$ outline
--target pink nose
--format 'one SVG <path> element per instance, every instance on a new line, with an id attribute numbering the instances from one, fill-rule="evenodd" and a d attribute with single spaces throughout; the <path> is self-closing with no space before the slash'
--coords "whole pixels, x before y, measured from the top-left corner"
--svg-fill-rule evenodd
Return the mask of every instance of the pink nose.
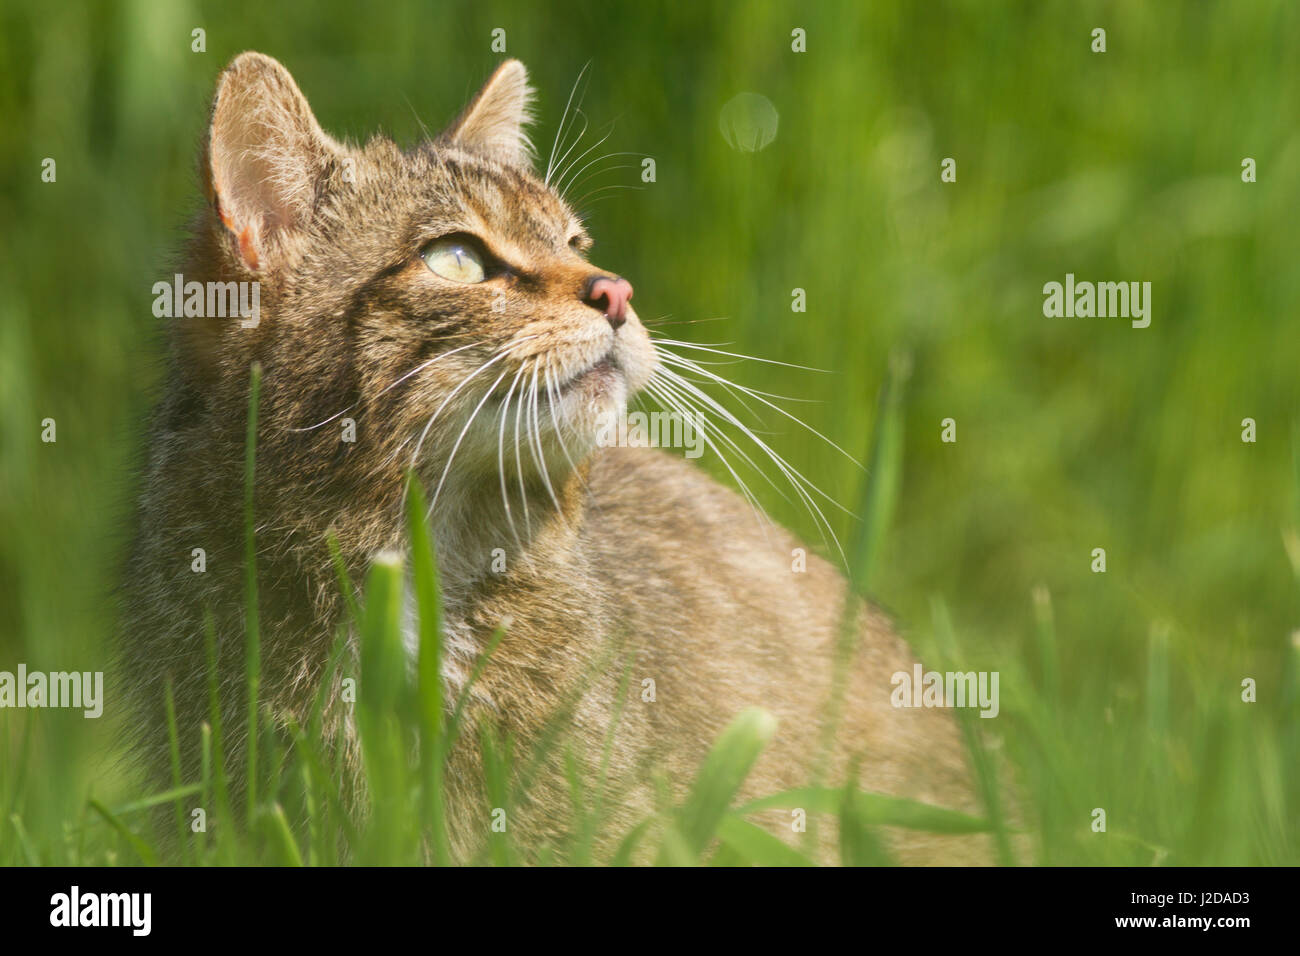
<path id="1" fill-rule="evenodd" d="M 600 276 L 590 283 L 586 300 L 588 304 L 601 309 L 613 328 L 618 329 L 626 320 L 628 304 L 633 295 L 633 287 L 629 281 L 620 277 Z"/>

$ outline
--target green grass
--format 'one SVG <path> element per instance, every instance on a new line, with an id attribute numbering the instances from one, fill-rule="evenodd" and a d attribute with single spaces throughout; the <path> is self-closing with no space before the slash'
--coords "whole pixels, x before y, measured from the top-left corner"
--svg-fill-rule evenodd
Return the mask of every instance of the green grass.
<path id="1" fill-rule="evenodd" d="M 1000 671 L 1003 713 L 970 744 L 986 793 L 1012 780 L 1037 863 L 1275 864 L 1300 862 L 1300 650 L 1291 637 L 1300 622 L 1300 417 L 1293 307 L 1300 289 L 1293 211 L 1299 202 L 1300 11 L 1291 3 L 860 4 L 628 5 L 597 19 L 521 3 L 388 5 L 359 19 L 331 1 L 276 13 L 255 4 L 78 4 L 37 10 L 0 0 L 0 217 L 0 599 L 0 668 L 106 670 L 116 611 L 108 595 L 123 546 L 141 421 L 158 377 L 158 336 L 148 294 L 198 197 L 193 161 L 217 70 L 242 48 L 262 49 L 288 64 L 328 130 L 357 139 L 380 127 L 405 144 L 451 117 L 494 63 L 486 38 L 501 26 L 541 92 L 539 142 L 548 147 L 573 78 L 592 59 L 585 110 L 597 128 L 618 120 L 606 148 L 654 156 L 657 183 L 613 169 L 587 186 L 630 185 L 587 205 L 597 261 L 634 279 L 640 315 L 673 322 L 663 332 L 833 372 L 829 376 L 749 363 L 725 371 L 746 386 L 812 399 L 798 414 L 868 464 L 869 479 L 803 431 L 772 419 L 772 446 L 865 520 L 831 514 L 859 587 L 890 607 L 929 666 Z M 208 808 L 209 831 L 186 850 L 191 863 L 404 858 L 419 844 L 444 863 L 440 770 L 454 719 L 436 696 L 436 570 L 417 542 L 409 559 L 426 642 L 402 707 L 368 715 L 367 772 L 397 811 L 381 832 L 349 815 L 313 726 L 299 727 L 281 761 L 275 734 L 259 738 L 250 826 L 238 828 L 249 794 L 231 792 L 216 711 L 203 743 L 204 773 L 154 795 L 119 765 L 129 731 L 111 706 L 99 722 L 68 713 L 0 711 L 0 863 L 134 862 L 171 852 L 156 827 L 178 832 L 194 805 Z M 764 722 L 739 714 L 716 778 L 621 839 L 641 857 L 686 861 L 709 825 L 715 858 L 800 863 L 734 806 L 707 824 Z M 1042 317 L 1040 288 L 1070 270 L 1081 277 L 1152 280 L 1156 304 L 1151 329 Z M 781 113 L 777 138 L 759 154 L 735 153 L 718 133 L 718 110 L 740 91 L 763 93 Z M 808 781 L 822 811 L 844 820 L 846 859 L 881 860 L 873 828 L 893 818 L 827 780 Z M 381 566 L 354 611 L 381 684 L 397 571 Z M 575 841 L 553 857 L 587 863 L 604 818 L 597 792 L 574 793 Z M 475 729 L 506 802 L 525 755 Z M 753 486 L 774 517 L 817 544 L 814 522 L 757 481 Z M 880 400 L 894 353 L 911 358 L 906 390 Z M 808 53 L 789 53 L 791 27 L 808 29 Z M 1108 29 L 1108 53 L 1089 53 L 1089 30 Z M 939 161 L 957 158 L 958 183 L 939 183 Z M 189 31 L 207 28 L 208 53 L 190 53 Z M 1259 182 L 1240 183 L 1242 157 L 1259 161 Z M 1107 548 L 1108 573 L 1090 573 L 1092 548 Z M 1241 418 L 1258 421 L 1258 443 L 1239 441 Z M 39 442 L 44 417 L 57 419 L 58 443 Z M 58 183 L 40 182 L 40 161 L 57 159 Z M 957 419 L 958 443 L 938 441 L 945 417 Z M 808 291 L 808 313 L 789 311 L 794 287 Z M 490 858 L 522 859 L 507 837 Z M 1257 703 L 1240 699 L 1245 677 L 1258 681 Z M 1107 833 L 1090 830 L 1094 808 L 1106 810 Z M 1015 807 L 985 814 L 1004 831 Z"/>
<path id="2" fill-rule="evenodd" d="M 465 703 L 503 633 L 486 648 L 451 709 L 444 706 L 438 666 L 442 636 L 437 564 L 424 514 L 427 505 L 421 484 L 411 475 L 408 487 L 409 561 L 419 618 L 418 666 L 412 671 L 402 639 L 402 607 L 407 578 L 402 557 L 394 554 L 373 561 L 358 604 L 345 571 L 339 577 L 353 614 L 341 630 L 333 664 L 344 657 L 347 630 L 356 629 L 360 672 L 356 712 L 369 806 L 350 810 L 340 774 L 329 772 L 319 718 L 330 679 L 325 679 L 312 725 L 304 729 L 256 707 L 259 670 L 256 573 L 249 570 L 246 593 L 246 684 L 255 739 L 282 740 L 275 728 L 288 729 L 293 753 L 248 748 L 245 816 L 232 812 L 213 673 L 208 668 L 213 722 L 202 727 L 203 769 L 200 781 L 183 781 L 170 685 L 166 690 L 173 768 L 172 788 L 111 808 L 91 796 L 77 826 L 66 828 L 63 848 L 44 852 L 31 840 L 20 812 L 8 815 L 15 843 L 3 863 L 141 863 L 326 865 L 344 862 L 376 865 L 413 864 L 624 863 L 643 857 L 662 865 L 815 865 L 814 856 L 784 843 L 746 817 L 770 809 L 796 810 L 839 822 L 840 862 L 850 865 L 892 865 L 877 827 L 893 827 L 947 834 L 994 833 L 997 862 L 1013 866 L 1012 830 L 1080 845 L 1077 824 L 1048 835 L 1043 821 L 1013 828 L 1006 820 L 1004 796 L 979 720 L 971 710 L 957 710 L 988 820 L 904 799 L 817 784 L 740 803 L 736 796 L 756 758 L 777 729 L 774 717 L 757 707 L 744 711 L 720 734 L 680 804 L 664 798 L 661 810 L 616 837 L 617 850 L 607 858 L 594 858 L 590 848 L 602 825 L 599 800 L 593 803 L 568 751 L 573 818 L 568 842 L 541 847 L 517 843 L 509 827 L 493 832 L 479 854 L 459 859 L 450 849 L 443 785 L 447 757 L 464 731 Z M 870 517 L 853 553 L 851 586 L 863 586 L 884 534 L 901 465 L 897 436 L 906 362 L 896 361 L 883 392 L 860 509 Z M 567 742 L 562 734 L 546 734 L 528 760 L 518 760 L 514 744 L 485 723 L 478 726 L 489 808 L 506 819 L 527 791 L 528 771 Z M 1167 760 L 1170 667 L 1167 632 L 1157 627 L 1150 638 L 1142 765 L 1175 772 Z M 1015 766 L 1030 770 L 1029 806 L 1069 806 L 1068 795 L 1051 789 L 1067 782 L 1070 770 L 1022 753 Z M 249 567 L 256 552 L 253 507 L 260 367 L 251 366 L 244 519 Z M 1286 800 L 1296 784 L 1293 766 L 1272 764 L 1266 791 L 1271 817 L 1250 821 L 1273 837 L 1286 836 Z M 1015 731 L 1061 754 L 1051 707 L 1031 694 L 1015 714 Z M 1204 797 L 1185 819 L 1187 845 L 1223 845 L 1206 837 L 1206 828 L 1224 824 L 1224 808 Z M 1233 731 L 1213 725 L 1200 764 L 1215 777 L 1227 773 Z M 964 667 L 944 602 L 934 606 L 940 660 L 957 668 Z M 1039 598 L 1042 675 L 1058 674 L 1050 607 L 1045 594 Z M 1121 829 L 1114 832 L 1124 852 L 1162 862 L 1170 848 Z M 160 846 L 153 809 L 171 803 L 177 840 Z M 196 795 L 205 813 L 215 791 L 214 818 L 191 828 Z M 828 703 L 831 731 L 844 706 L 839 682 Z M 1043 688 L 1059 693 L 1059 678 L 1048 677 Z M 280 799 L 293 800 L 293 824 Z M 609 743 L 617 732 L 617 714 L 609 730 Z M 1035 735 L 1040 719 L 1049 732 Z"/>
<path id="3" fill-rule="evenodd" d="M 166 693 L 173 767 L 173 788 L 111 809 L 96 797 L 86 800 L 98 821 L 82 819 L 77 836 L 93 830 L 93 843 L 67 856 L 46 858 L 28 837 L 20 812 L 9 816 L 21 857 L 2 862 L 102 864 L 123 860 L 150 865 L 159 863 L 304 865 L 346 862 L 366 865 L 515 863 L 523 861 L 577 864 L 631 862 L 640 853 L 662 865 L 815 865 L 813 860 L 746 819 L 751 813 L 779 807 L 838 817 L 843 834 L 843 863 L 889 862 L 872 828 L 893 826 L 947 833 L 976 833 L 989 827 L 968 815 L 899 798 L 815 786 L 738 805 L 737 794 L 759 754 L 776 731 L 776 719 L 758 707 L 739 713 L 714 743 L 685 797 L 613 838 L 618 850 L 606 858 L 593 857 L 590 847 L 604 823 L 569 755 L 573 823 L 567 843 L 541 846 L 517 842 L 510 828 L 493 829 L 481 854 L 458 859 L 450 849 L 443 785 L 447 756 L 467 728 L 462 719 L 473 686 L 497 643 L 490 643 L 447 715 L 439 672 L 442 635 L 437 565 L 426 521 L 426 497 L 414 475 L 409 480 L 410 577 L 419 613 L 418 665 L 412 672 L 403 642 L 402 612 L 406 573 L 400 555 L 381 556 L 372 563 L 355 616 L 340 629 L 341 648 L 351 627 L 357 633 L 360 676 L 355 714 L 363 761 L 368 805 L 352 811 L 339 774 L 329 773 L 318 720 L 305 729 L 257 707 L 260 679 L 253 495 L 261 369 L 251 366 L 245 481 L 246 586 L 246 689 L 250 703 L 250 741 L 278 739 L 277 727 L 290 730 L 293 754 L 247 747 L 246 812 L 241 818 L 232 812 L 213 675 L 209 673 L 213 723 L 202 728 L 205 758 L 202 781 L 182 781 L 171 687 Z M 568 743 L 563 734 L 544 734 L 537 750 L 520 761 L 513 739 L 500 740 L 491 723 L 477 725 L 489 808 L 506 820 L 527 791 L 528 770 Z M 160 848 L 152 808 L 172 804 L 177 840 Z M 192 827 L 196 795 L 204 811 L 213 789 L 218 795 L 212 820 Z M 898 462 L 879 455 L 880 475 L 896 473 Z M 867 481 L 865 500 L 879 498 L 879 481 Z M 293 800 L 292 823 L 281 798 Z M 344 574 L 340 583 L 349 595 L 354 587 Z M 617 732 L 617 716 L 609 730 L 610 744 Z"/>

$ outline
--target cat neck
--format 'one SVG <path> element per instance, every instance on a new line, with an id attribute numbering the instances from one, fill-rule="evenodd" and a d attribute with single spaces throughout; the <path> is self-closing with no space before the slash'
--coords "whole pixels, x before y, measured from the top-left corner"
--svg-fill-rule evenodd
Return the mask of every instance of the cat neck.
<path id="1" fill-rule="evenodd" d="M 461 485 L 445 487 L 430 517 L 445 606 L 450 610 L 470 608 L 478 594 L 508 586 L 555 587 L 573 561 L 578 546 L 587 496 L 587 462 L 563 476 L 553 476 L 550 489 L 538 478 L 525 483 L 522 494 L 518 481 L 506 482 L 504 493 L 499 480 L 465 480 Z"/>

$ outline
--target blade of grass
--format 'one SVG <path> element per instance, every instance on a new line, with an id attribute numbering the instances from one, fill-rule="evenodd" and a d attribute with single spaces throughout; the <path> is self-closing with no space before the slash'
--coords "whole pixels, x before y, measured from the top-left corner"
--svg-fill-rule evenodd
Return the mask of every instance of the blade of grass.
<path id="1" fill-rule="evenodd" d="M 1162 748 L 1168 739 L 1169 687 L 1170 683 L 1169 630 L 1167 625 L 1159 622 L 1152 624 L 1148 639 L 1146 708 L 1147 730 L 1151 740 L 1157 747 Z"/>
<path id="2" fill-rule="evenodd" d="M 880 392 L 876 426 L 873 435 L 859 512 L 861 521 L 852 551 L 851 581 L 854 592 L 863 596 L 869 595 L 901 484 L 903 435 L 903 404 L 904 386 L 911 373 L 911 355 L 904 351 L 897 351 L 891 355 L 886 376 Z"/>
<path id="3" fill-rule="evenodd" d="M 212 732 L 209 724 L 205 721 L 200 728 L 201 742 L 201 806 L 206 814 L 211 809 L 212 780 Z M 198 851 L 200 858 L 205 854 L 208 848 L 206 825 L 201 832 L 197 833 Z"/>
<path id="4" fill-rule="evenodd" d="M 112 812 L 96 799 L 91 799 L 88 804 L 122 837 L 145 865 L 153 866 L 158 864 L 155 852 L 147 843 L 131 830 Z"/>
<path id="5" fill-rule="evenodd" d="M 181 786 L 181 772 L 179 740 L 175 711 L 173 685 L 169 677 L 165 686 L 165 703 L 168 726 L 170 758 L 173 790 L 179 790 Z M 188 842 L 184 819 L 184 809 L 178 796 L 173 806 L 182 863 L 188 860 Z"/>
<path id="6" fill-rule="evenodd" d="M 390 864 L 408 857 L 413 846 L 404 835 L 404 823 L 415 815 L 407 803 L 409 798 L 407 757 L 402 716 L 407 702 L 407 664 L 401 633 L 403 569 L 400 557 L 390 552 L 374 559 L 366 583 L 361 634 L 361 668 L 357 715 L 370 805 L 370 811 L 364 844 L 366 862 L 376 864 Z"/>
<path id="7" fill-rule="evenodd" d="M 336 786 L 329 786 L 341 777 L 337 774 L 331 775 L 327 770 L 322 756 L 311 738 L 293 722 L 289 722 L 291 737 L 308 767 L 319 792 L 325 795 L 328 808 L 338 816 L 344 839 L 348 846 L 357 847 L 361 842 L 361 837 L 345 807 Z"/>
<path id="8" fill-rule="evenodd" d="M 247 702 L 247 773 L 245 782 L 248 818 L 252 819 L 257 799 L 258 737 L 259 698 L 261 674 L 254 508 L 255 466 L 258 412 L 262 374 L 261 363 L 253 362 L 250 369 L 249 407 L 246 436 L 244 490 L 245 592 L 245 620 L 246 642 L 245 654 Z"/>
<path id="9" fill-rule="evenodd" d="M 693 851 L 691 842 L 681 831 L 678 826 L 670 823 L 662 836 L 656 865 L 676 867 L 693 867 L 699 864 L 699 853 Z"/>
<path id="10" fill-rule="evenodd" d="M 360 621 L 360 614 L 355 589 L 347 569 L 335 532 L 331 528 L 327 534 L 327 545 L 329 549 L 341 593 L 344 599 L 350 621 L 355 625 Z"/>
<path id="11" fill-rule="evenodd" d="M 573 811 L 572 844 L 569 863 L 574 866 L 587 866 L 590 862 L 590 852 L 595 816 L 593 809 L 588 807 L 581 769 L 578 758 L 572 745 L 565 747 L 564 760 L 565 771 Z"/>
<path id="12" fill-rule="evenodd" d="M 424 817 L 429 830 L 433 860 L 436 865 L 447 865 L 451 857 L 443 800 L 444 742 L 445 718 L 441 672 L 442 638 L 441 591 L 436 558 L 426 515 L 427 507 L 422 485 L 412 472 L 408 477 L 408 529 L 412 558 L 412 576 L 418 612 L 419 645 L 417 664 L 417 701 Z"/>
<path id="13" fill-rule="evenodd" d="M 706 757 L 689 794 L 676 815 L 676 830 L 683 841 L 682 846 L 693 860 L 698 860 L 706 848 L 757 758 L 775 732 L 776 720 L 771 714 L 759 708 L 748 708 L 736 717 L 722 732 Z M 661 859 L 667 862 L 672 848 L 665 844 L 661 851 Z"/>
<path id="14" fill-rule="evenodd" d="M 41 866 L 39 855 L 26 830 L 19 815 L 15 813 L 8 818 L 15 832 L 20 847 L 28 866 Z"/>
<path id="15" fill-rule="evenodd" d="M 1057 641 L 1051 595 L 1046 586 L 1038 586 L 1033 591 L 1033 602 L 1043 693 L 1046 700 L 1058 702 L 1062 699 Z"/>
<path id="16" fill-rule="evenodd" d="M 763 828 L 729 813 L 723 817 L 718 824 L 717 835 L 723 846 L 729 849 L 749 864 L 778 867 L 805 867 L 817 865 L 812 860 Z"/>
<path id="17" fill-rule="evenodd" d="M 859 597 L 867 599 L 901 483 L 904 386 L 911 372 L 911 353 L 896 350 L 890 358 L 879 395 L 876 422 L 871 441 L 867 468 L 861 491 L 859 508 L 860 522 L 850 554 L 849 578 L 832 663 L 831 693 L 826 707 L 818 753 L 810 774 L 812 786 L 818 786 L 824 781 L 843 713 L 851 657 L 861 634 Z M 817 823 L 812 819 L 806 832 L 805 843 L 810 853 L 817 844 Z"/>
<path id="18" fill-rule="evenodd" d="M 218 828 L 217 843 L 220 852 L 228 863 L 233 863 L 233 843 L 235 828 L 224 756 L 223 730 L 217 678 L 215 624 L 209 608 L 205 610 L 205 648 L 206 654 L 209 706 L 209 715 L 212 762 L 212 773 L 215 789 Z"/>
<path id="19" fill-rule="evenodd" d="M 0 736 L 6 743 L 6 761 L 4 765 L 12 776 L 13 787 L 5 808 L 6 818 L 12 820 L 18 812 L 20 798 L 25 794 L 28 767 L 31 755 L 31 745 L 34 721 L 23 719 L 22 723 L 22 741 L 17 759 L 12 763 L 8 762 L 10 756 L 8 749 L 9 737 L 7 733 Z"/>
<path id="20" fill-rule="evenodd" d="M 623 838 L 610 862 L 611 866 L 622 867 L 631 865 L 632 858 L 638 847 L 644 840 L 651 826 L 656 820 L 656 816 L 650 816 L 643 820 L 631 829 Z"/>
<path id="21" fill-rule="evenodd" d="M 294 867 L 304 866 L 300 850 L 290 828 L 282 806 L 277 802 L 266 812 L 262 814 L 262 820 L 283 865 Z"/>
<path id="22" fill-rule="evenodd" d="M 845 866 L 894 866 L 894 861 L 864 819 L 860 811 L 861 805 L 853 781 L 858 779 L 859 764 L 855 758 L 848 774 L 848 782 L 842 791 L 839 819 L 839 840 L 841 863 Z"/>
<path id="23" fill-rule="evenodd" d="M 976 778 L 979 793 L 992 826 L 999 864 L 1005 866 L 1016 865 L 1006 824 L 1001 791 L 997 778 L 996 768 L 980 737 L 975 714 L 969 707 L 955 708 L 955 717 L 961 730 Z M 958 658 L 956 640 L 946 604 L 940 597 L 934 597 L 932 603 L 935 637 L 941 655 L 955 669 Z"/>
<path id="24" fill-rule="evenodd" d="M 509 792 L 510 754 L 511 749 L 509 740 L 498 742 L 495 730 L 490 722 L 484 721 L 479 726 L 484 778 L 490 818 L 488 847 L 494 865 L 505 866 L 510 864 L 509 826 L 510 802 Z M 499 831 L 495 825 L 500 820 L 505 824 Z"/>
<path id="25" fill-rule="evenodd" d="M 188 784 L 124 804 L 110 811 L 116 816 L 121 817 L 167 803 L 177 801 L 200 792 L 200 784 Z"/>
<path id="26" fill-rule="evenodd" d="M 935 833 L 952 834 L 984 833 L 992 830 L 991 824 L 968 814 L 908 799 L 857 791 L 855 813 L 862 822 L 875 826 L 893 826 Z M 842 810 L 843 790 L 839 788 L 810 787 L 788 790 L 751 801 L 734 810 L 736 815 L 743 816 L 769 809 L 804 809 L 811 814 L 838 814 Z"/>

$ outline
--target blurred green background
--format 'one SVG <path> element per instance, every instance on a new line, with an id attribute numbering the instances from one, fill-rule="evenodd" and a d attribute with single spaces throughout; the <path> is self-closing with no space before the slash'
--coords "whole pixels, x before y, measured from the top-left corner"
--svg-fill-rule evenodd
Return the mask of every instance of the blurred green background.
<path id="1" fill-rule="evenodd" d="M 151 293 L 199 200 L 195 161 L 217 72 L 245 48 L 273 54 L 292 71 L 327 131 L 358 140 L 380 130 L 405 145 L 448 122 L 492 69 L 491 30 L 505 29 L 508 54 L 524 60 L 540 93 L 537 141 L 545 159 L 573 82 L 587 62 L 585 149 L 614 124 L 602 151 L 632 151 L 572 194 L 610 185 L 585 208 L 598 262 L 635 281 L 638 312 L 671 335 L 830 371 L 828 375 L 748 362 L 722 370 L 742 384 L 813 401 L 791 408 L 843 447 L 864 458 L 890 353 L 909 353 L 902 489 L 874 589 L 922 652 L 933 646 L 932 601 L 945 601 L 969 665 L 1001 671 L 1006 746 L 1048 862 L 1297 862 L 1296 579 L 1283 539 L 1300 521 L 1297 473 L 1296 212 L 1300 205 L 1300 6 L 1290 2 L 558 3 L 19 3 L 3 0 L 0 51 L 0 669 L 101 669 L 107 662 L 115 565 L 124 544 L 143 418 L 158 377 L 159 340 Z M 56 855 L 89 792 L 121 797 L 137 792 L 117 768 L 111 680 L 106 718 L 0 713 L 0 848 L 13 843 L 9 815 L 20 813 L 33 843 Z M 1140 331 L 1121 319 L 1045 319 L 1041 286 L 1070 272 L 1080 279 L 1152 282 L 1152 324 Z M 817 438 L 772 415 L 770 444 L 850 508 L 863 476 Z M 780 113 L 776 138 L 758 153 L 731 149 L 718 128 L 721 107 L 741 91 L 762 94 Z M 818 542 L 815 523 L 760 482 L 750 482 L 776 519 Z M 1112 833 L 1090 834 L 1091 808 L 1107 807 Z M 1240 702 L 1242 678 L 1258 680 L 1258 704 Z M 641 184 L 639 156 L 656 159 L 656 182 Z M 956 419 L 958 442 L 940 443 L 940 421 Z M 57 444 L 40 442 L 43 418 L 57 419 Z M 1258 161 L 1258 183 L 1241 182 L 1242 158 Z M 1108 573 L 1089 571 L 1095 547 L 1107 549 Z M 957 182 L 939 182 L 944 157 L 957 160 Z M 1244 417 L 1258 422 L 1258 443 L 1241 442 Z M 1093 28 L 1107 29 L 1107 52 L 1091 52 Z M 806 30 L 807 52 L 791 52 L 791 29 Z M 43 158 L 57 160 L 57 182 L 41 182 Z M 791 312 L 792 289 L 806 289 L 807 312 Z M 192 29 L 206 30 L 206 53 L 191 52 Z M 851 539 L 853 519 L 837 515 L 836 533 Z"/>

